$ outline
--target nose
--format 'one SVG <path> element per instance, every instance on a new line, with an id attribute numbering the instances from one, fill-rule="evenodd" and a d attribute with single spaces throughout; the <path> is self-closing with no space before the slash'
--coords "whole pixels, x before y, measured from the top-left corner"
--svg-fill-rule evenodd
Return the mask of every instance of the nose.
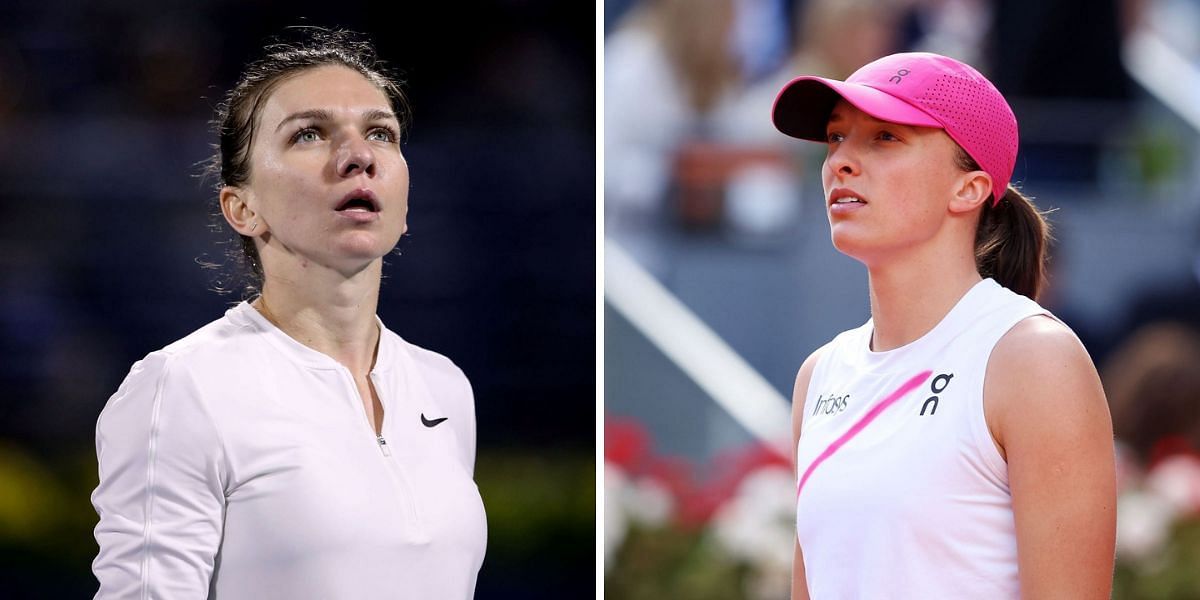
<path id="1" fill-rule="evenodd" d="M 835 145 L 831 145 L 825 162 L 827 167 L 832 175 L 840 177 L 859 175 L 861 167 L 856 151 L 850 142 L 847 140 Z"/>
<path id="2" fill-rule="evenodd" d="M 339 176 L 346 178 L 361 174 L 365 174 L 370 177 L 375 176 L 376 162 L 374 153 L 367 140 L 352 138 L 343 142 L 338 148 L 335 155 L 335 167 Z"/>

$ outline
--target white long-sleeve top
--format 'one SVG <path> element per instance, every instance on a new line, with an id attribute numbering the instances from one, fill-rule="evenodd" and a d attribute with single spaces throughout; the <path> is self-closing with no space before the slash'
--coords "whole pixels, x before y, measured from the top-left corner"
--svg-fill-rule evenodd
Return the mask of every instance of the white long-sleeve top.
<path id="1" fill-rule="evenodd" d="M 372 381 L 385 411 L 381 437 L 371 429 L 351 373 L 332 358 L 296 342 L 243 302 L 209 325 L 137 362 L 98 418 L 97 443 L 100 483 L 91 497 L 100 519 L 94 533 L 100 548 L 92 568 L 101 585 L 95 598 L 182 599 L 360 598 L 471 599 L 486 544 L 486 519 L 474 479 L 475 425 L 472 389 L 462 372 L 447 358 L 410 344 L 382 326 Z"/>

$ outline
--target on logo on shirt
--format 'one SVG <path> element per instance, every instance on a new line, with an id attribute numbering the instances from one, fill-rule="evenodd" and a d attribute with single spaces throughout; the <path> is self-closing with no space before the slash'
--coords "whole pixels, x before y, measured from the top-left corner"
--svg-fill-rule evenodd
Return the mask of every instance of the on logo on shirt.
<path id="1" fill-rule="evenodd" d="M 938 375 L 932 379 L 930 388 L 933 395 L 926 399 L 920 410 L 920 415 L 925 416 L 928 409 L 930 415 L 935 414 L 939 400 L 939 394 L 945 391 L 954 375 L 953 373 L 943 373 Z"/>

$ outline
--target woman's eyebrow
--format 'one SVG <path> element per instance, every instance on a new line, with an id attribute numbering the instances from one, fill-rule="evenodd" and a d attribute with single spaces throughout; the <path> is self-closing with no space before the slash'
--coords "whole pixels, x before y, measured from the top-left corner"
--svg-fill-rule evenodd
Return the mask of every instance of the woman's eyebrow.
<path id="1" fill-rule="evenodd" d="M 286 124 L 291 121 L 298 120 L 309 119 L 317 121 L 332 121 L 333 117 L 330 111 L 322 109 L 311 109 L 294 113 L 284 118 L 277 126 L 276 133 Z"/>
<path id="2" fill-rule="evenodd" d="M 283 126 L 289 122 L 297 120 L 330 121 L 335 120 L 331 111 L 324 109 L 310 109 L 294 113 L 284 118 L 277 126 L 276 132 L 283 128 Z M 391 111 L 379 109 L 371 109 L 364 111 L 362 117 L 364 121 L 393 120 L 398 120 L 396 116 Z"/>
<path id="3" fill-rule="evenodd" d="M 400 121 L 393 112 L 379 109 L 371 109 L 364 112 L 362 120 L 367 121 L 393 120 Z"/>

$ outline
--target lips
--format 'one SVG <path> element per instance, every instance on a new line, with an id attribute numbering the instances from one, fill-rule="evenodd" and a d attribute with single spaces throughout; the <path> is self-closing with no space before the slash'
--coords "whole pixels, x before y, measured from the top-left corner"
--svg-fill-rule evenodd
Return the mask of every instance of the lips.
<path id="1" fill-rule="evenodd" d="M 342 212 L 350 211 L 359 212 L 366 212 L 375 213 L 380 212 L 381 208 L 380 204 L 375 194 L 370 189 L 362 188 L 358 188 L 346 194 L 335 207 L 335 211 Z"/>
<path id="2" fill-rule="evenodd" d="M 841 205 L 864 205 L 868 203 L 864 198 L 852 190 L 845 188 L 835 188 L 829 195 L 828 203 L 830 206 Z"/>

